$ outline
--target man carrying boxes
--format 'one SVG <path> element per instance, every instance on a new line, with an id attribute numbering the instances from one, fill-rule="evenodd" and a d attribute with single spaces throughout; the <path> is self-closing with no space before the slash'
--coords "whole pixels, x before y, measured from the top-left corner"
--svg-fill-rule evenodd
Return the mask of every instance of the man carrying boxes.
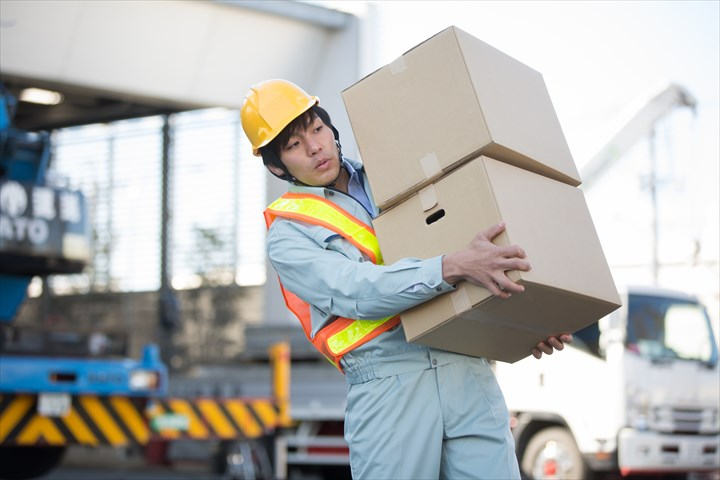
<path id="1" fill-rule="evenodd" d="M 367 479 L 476 478 L 520 479 L 506 404 L 486 357 L 514 361 L 531 353 L 537 358 L 561 349 L 573 338 L 568 332 L 589 324 L 617 306 L 615 291 L 577 185 L 580 181 L 539 75 L 452 26 L 342 93 L 364 163 L 342 157 L 338 133 L 317 99 L 288 81 L 271 80 L 255 85 L 247 95 L 241 111 L 243 129 L 270 172 L 289 183 L 289 191 L 266 209 L 268 256 L 279 277 L 287 305 L 299 319 L 310 342 L 344 373 L 349 384 L 344 434 L 349 446 L 353 478 Z M 579 231 L 575 240 L 584 243 L 588 258 L 579 261 L 577 244 L 565 234 L 547 231 L 547 219 L 554 230 L 564 219 Z M 533 245 L 531 255 L 512 241 L 516 238 Z M 541 266 L 539 275 L 533 276 L 528 257 Z M 478 76 L 495 83 L 483 85 Z"/>
<path id="2" fill-rule="evenodd" d="M 289 182 L 289 192 L 268 207 L 265 213 L 268 226 L 267 251 L 271 262 L 277 272 L 288 307 L 297 315 L 310 341 L 345 374 L 349 386 L 345 427 L 354 478 L 377 479 L 466 478 L 510 479 L 520 477 L 504 399 L 487 360 L 408 342 L 397 314 L 455 291 L 459 282 L 481 286 L 501 300 L 521 295 L 525 288 L 511 279 L 505 272 L 530 272 L 530 263 L 520 246 L 499 246 L 491 243 L 506 230 L 500 222 L 475 235 L 470 244 L 453 252 L 426 258 L 403 258 L 385 266 L 371 222 L 378 212 L 361 163 L 342 157 L 338 134 L 318 100 L 288 81 L 270 80 L 252 87 L 241 110 L 242 124 L 256 155 L 260 155 L 271 173 Z M 538 357 L 563 348 L 573 337 L 558 331 L 558 335 L 540 339 L 527 351 Z"/>

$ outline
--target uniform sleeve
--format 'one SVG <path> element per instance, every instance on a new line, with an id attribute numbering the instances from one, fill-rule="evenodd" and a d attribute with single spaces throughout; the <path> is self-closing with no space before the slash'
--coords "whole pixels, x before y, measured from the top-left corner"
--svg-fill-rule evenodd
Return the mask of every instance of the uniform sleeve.
<path id="1" fill-rule="evenodd" d="M 389 265 L 379 266 L 366 259 L 359 250 L 343 238 L 328 230 L 282 219 L 275 221 L 268 233 L 267 250 L 270 261 L 286 289 L 328 315 L 359 319 L 377 319 L 397 314 L 455 288 L 442 280 L 442 256 L 426 259 L 406 258 Z"/>

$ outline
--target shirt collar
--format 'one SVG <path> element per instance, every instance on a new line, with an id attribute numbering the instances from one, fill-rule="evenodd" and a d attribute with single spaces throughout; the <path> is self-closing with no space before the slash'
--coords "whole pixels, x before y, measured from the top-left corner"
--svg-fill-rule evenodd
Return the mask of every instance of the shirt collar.
<path id="1" fill-rule="evenodd" d="M 362 188 L 362 183 L 360 179 L 359 175 L 357 171 L 350 162 L 343 158 L 342 162 L 344 166 L 348 172 L 350 177 L 349 182 L 355 182 L 358 186 Z"/>
<path id="2" fill-rule="evenodd" d="M 378 214 L 377 209 L 374 205 L 372 195 L 366 187 L 361 171 L 363 167 L 361 163 L 350 158 L 342 157 L 342 163 L 350 177 L 348 187 L 348 193 L 359 201 L 374 218 Z M 318 187 L 302 186 L 289 183 L 287 191 L 301 193 L 308 193 L 320 196 L 326 198 L 326 187 Z"/>

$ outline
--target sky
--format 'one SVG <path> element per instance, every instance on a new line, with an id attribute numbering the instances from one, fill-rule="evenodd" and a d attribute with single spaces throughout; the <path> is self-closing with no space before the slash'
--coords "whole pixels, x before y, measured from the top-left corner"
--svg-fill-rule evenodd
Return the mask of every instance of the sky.
<path id="1" fill-rule="evenodd" d="M 689 1 L 509 1 L 389 1 L 371 2 L 379 17 L 374 58 L 368 68 L 373 69 L 390 62 L 409 49 L 450 25 L 455 25 L 542 73 L 564 131 L 578 164 L 583 164 L 604 141 L 613 124 L 633 102 L 664 82 L 677 82 L 689 89 L 698 98 L 699 108 L 713 116 L 717 126 L 720 74 L 720 2 L 713 0 Z"/>
<path id="2" fill-rule="evenodd" d="M 718 220 L 720 216 L 720 140 L 720 0 L 681 1 L 512 1 L 380 1 L 315 2 L 365 17 L 366 61 L 361 77 L 398 58 L 401 54 L 452 24 L 542 73 L 572 154 L 580 170 L 638 106 L 664 85 L 675 82 L 688 90 L 697 100 L 696 110 L 678 108 L 658 125 L 656 149 L 658 168 L 659 256 L 669 267 L 662 269 L 659 284 L 700 294 L 709 305 L 716 323 L 720 309 Z M 649 282 L 653 208 L 646 183 L 649 169 L 649 140 L 642 140 L 623 157 L 622 163 L 585 193 L 609 263 L 623 283 Z M 695 268 L 680 268 L 673 266 L 694 264 Z"/>

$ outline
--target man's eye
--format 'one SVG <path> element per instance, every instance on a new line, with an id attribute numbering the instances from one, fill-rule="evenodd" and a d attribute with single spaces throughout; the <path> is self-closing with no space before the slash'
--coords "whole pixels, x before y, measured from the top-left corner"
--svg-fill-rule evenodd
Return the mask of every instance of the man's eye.
<path id="1" fill-rule="evenodd" d="M 324 126 L 325 125 L 319 125 L 319 126 L 315 128 L 315 131 L 316 133 L 320 131 Z"/>
<path id="2" fill-rule="evenodd" d="M 300 142 L 292 142 L 294 143 L 289 143 L 285 148 L 286 150 L 290 150 L 296 147 L 299 143 Z"/>

